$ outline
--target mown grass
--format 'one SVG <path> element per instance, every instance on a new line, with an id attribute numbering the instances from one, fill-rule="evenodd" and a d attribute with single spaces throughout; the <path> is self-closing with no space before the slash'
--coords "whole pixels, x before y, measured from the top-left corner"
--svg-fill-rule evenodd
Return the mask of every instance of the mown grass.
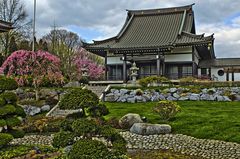
<path id="1" fill-rule="evenodd" d="M 199 101 L 179 101 L 178 103 L 181 107 L 182 110 L 175 118 L 168 122 L 172 127 L 174 133 L 178 133 L 187 135 L 199 138 L 210 139 L 214 139 L 235 142 L 240 143 L 240 102 L 221 102 Z M 105 103 L 109 109 L 110 113 L 106 118 L 116 117 L 119 118 L 128 113 L 137 113 L 148 118 L 148 122 L 153 123 L 163 123 L 159 118 L 158 114 L 153 113 L 152 108 L 157 102 L 150 102 L 148 103 L 137 103 L 133 104 L 127 103 Z"/>

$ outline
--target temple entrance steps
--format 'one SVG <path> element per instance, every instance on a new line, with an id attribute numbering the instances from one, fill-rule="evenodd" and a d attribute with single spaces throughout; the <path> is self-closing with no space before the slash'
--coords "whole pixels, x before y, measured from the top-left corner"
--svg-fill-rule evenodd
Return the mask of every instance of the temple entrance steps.
<path id="1" fill-rule="evenodd" d="M 110 85 L 104 86 L 98 85 L 100 86 L 93 86 L 95 85 L 92 86 L 88 85 L 83 88 L 90 90 L 94 93 L 99 97 L 99 100 L 102 100 L 103 96 L 103 92 L 105 92 L 109 90 L 110 89 Z"/>
<path id="2" fill-rule="evenodd" d="M 75 113 L 81 111 L 79 110 L 63 110 L 59 109 L 58 104 L 52 108 L 46 115 L 48 117 L 65 117 L 69 114 Z M 83 89 L 86 89 L 90 90 L 96 94 L 99 98 L 99 100 L 103 100 L 102 99 L 104 96 L 103 92 L 105 92 L 109 90 L 110 89 L 110 85 L 105 86 L 103 85 L 95 85 L 97 86 L 91 85 L 86 85 L 88 86 L 84 86 Z"/>

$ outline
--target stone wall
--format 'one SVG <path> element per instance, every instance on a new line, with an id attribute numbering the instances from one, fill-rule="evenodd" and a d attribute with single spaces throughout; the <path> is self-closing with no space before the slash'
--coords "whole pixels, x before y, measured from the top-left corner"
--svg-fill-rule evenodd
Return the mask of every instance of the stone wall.
<path id="1" fill-rule="evenodd" d="M 238 87 L 224 87 L 222 88 L 212 88 L 199 89 L 191 90 L 187 88 L 167 88 L 162 90 L 158 90 L 150 89 L 142 91 L 138 89 L 137 90 L 119 89 L 111 89 L 109 93 L 106 94 L 105 101 L 110 102 L 127 102 L 131 103 L 140 102 L 161 101 L 161 100 L 180 101 L 189 101 L 187 100 L 194 101 L 223 101 L 227 102 L 234 101 L 240 101 L 240 88 Z"/>

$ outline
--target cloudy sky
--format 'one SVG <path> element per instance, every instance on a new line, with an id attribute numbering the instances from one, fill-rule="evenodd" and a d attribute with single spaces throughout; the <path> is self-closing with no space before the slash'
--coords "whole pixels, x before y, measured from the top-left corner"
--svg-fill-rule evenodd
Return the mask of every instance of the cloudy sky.
<path id="1" fill-rule="evenodd" d="M 240 57 L 240 0 L 166 0 L 37 0 L 37 35 L 40 37 L 50 31 L 55 22 L 58 27 L 67 29 L 76 33 L 83 39 L 89 42 L 92 40 L 98 40 L 115 36 L 120 30 L 126 18 L 126 9 L 140 9 L 159 8 L 179 6 L 195 3 L 194 8 L 195 13 L 196 29 L 198 34 L 205 33 L 208 35 L 214 33 L 215 39 L 215 53 L 217 57 Z M 33 8 L 33 0 L 23 0 L 30 18 L 32 18 Z"/>

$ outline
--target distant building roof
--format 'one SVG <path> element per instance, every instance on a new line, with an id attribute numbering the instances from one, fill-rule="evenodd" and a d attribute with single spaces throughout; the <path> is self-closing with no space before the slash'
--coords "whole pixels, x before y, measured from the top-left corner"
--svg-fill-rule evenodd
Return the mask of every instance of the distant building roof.
<path id="1" fill-rule="evenodd" d="M 115 51 L 127 50 L 142 49 L 154 49 L 168 50 L 175 47 L 182 47 L 194 45 L 195 46 L 205 46 L 205 47 L 209 44 L 213 44 L 213 35 L 205 37 L 204 38 L 204 34 L 196 35 L 195 32 L 194 13 L 192 9 L 192 4 L 187 6 L 178 7 L 170 8 L 157 9 L 143 10 L 128 10 L 127 17 L 124 25 L 118 35 L 111 38 L 100 41 L 95 41 L 91 44 L 85 42 L 85 48 L 91 51 L 100 51 L 108 49 Z M 214 52 L 213 53 L 212 57 L 215 57 Z"/>
<path id="2" fill-rule="evenodd" d="M 203 68 L 218 67 L 229 67 L 240 66 L 240 58 L 216 58 L 218 59 L 205 60 L 201 60 L 199 64 L 199 67 Z"/>
<path id="3" fill-rule="evenodd" d="M 14 28 L 13 26 L 12 28 L 12 23 L 7 22 L 2 20 L 0 20 L 0 32 L 6 32 Z"/>

